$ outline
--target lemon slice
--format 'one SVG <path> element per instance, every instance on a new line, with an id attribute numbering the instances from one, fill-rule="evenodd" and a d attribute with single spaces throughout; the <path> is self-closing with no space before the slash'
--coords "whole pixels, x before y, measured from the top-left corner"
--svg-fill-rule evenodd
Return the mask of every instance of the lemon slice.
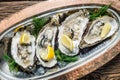
<path id="1" fill-rule="evenodd" d="M 14 31 L 15 32 L 19 31 L 22 27 L 23 28 L 25 27 L 21 25 L 22 26 L 17 27 Z"/>
<path id="2" fill-rule="evenodd" d="M 62 35 L 61 40 L 62 44 L 67 48 L 72 51 L 74 49 L 74 45 L 72 40 L 66 35 Z"/>
<path id="3" fill-rule="evenodd" d="M 46 48 L 48 49 L 48 53 L 46 59 L 46 60 L 50 60 L 53 59 L 55 54 L 54 55 L 54 51 L 53 47 L 49 46 Z"/>
<path id="4" fill-rule="evenodd" d="M 47 48 L 47 52 L 45 49 L 41 55 L 41 58 L 44 60 L 49 61 L 53 59 L 54 57 L 55 56 L 53 47 L 52 47 L 48 45 Z"/>
<path id="5" fill-rule="evenodd" d="M 103 26 L 102 31 L 100 37 L 103 38 L 105 38 L 110 31 L 111 30 L 111 26 L 110 23 L 107 23 Z"/>
<path id="6" fill-rule="evenodd" d="M 30 41 L 30 35 L 29 34 L 24 32 L 24 34 L 23 32 L 20 38 L 20 44 L 28 44 Z"/>

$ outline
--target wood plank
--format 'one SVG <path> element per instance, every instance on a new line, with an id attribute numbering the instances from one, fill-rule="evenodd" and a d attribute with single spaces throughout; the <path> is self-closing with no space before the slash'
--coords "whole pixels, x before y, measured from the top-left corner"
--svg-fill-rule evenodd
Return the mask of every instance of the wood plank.
<path id="1" fill-rule="evenodd" d="M 0 2 L 0 20 L 2 20 L 4 18 L 9 16 L 14 13 L 19 11 L 20 10 L 25 8 L 26 7 L 30 6 L 39 2 L 41 1 L 15 1 L 13 2 Z M 19 6 L 19 7 L 18 8 L 18 6 Z"/>
<path id="2" fill-rule="evenodd" d="M 81 79 L 78 80 L 120 80 L 120 54 L 117 56 L 112 60 L 97 70 L 87 75 Z"/>

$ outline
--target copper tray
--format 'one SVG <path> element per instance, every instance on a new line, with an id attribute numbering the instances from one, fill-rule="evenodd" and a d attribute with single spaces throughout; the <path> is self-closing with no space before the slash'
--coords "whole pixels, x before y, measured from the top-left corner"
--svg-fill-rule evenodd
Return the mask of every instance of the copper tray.
<path id="1" fill-rule="evenodd" d="M 57 0 L 55 1 L 47 1 L 41 2 L 39 3 L 24 9 L 16 13 L 5 19 L 0 22 L 0 39 L 6 34 L 10 31 L 17 27 L 18 25 L 25 24 L 29 23 L 31 21 L 31 17 L 35 16 L 39 17 L 48 15 L 52 15 L 52 14 L 68 10 L 76 9 L 87 8 L 100 8 L 102 4 L 107 4 L 110 2 L 99 0 L 99 3 L 98 0 L 94 1 L 90 0 L 65 0 L 67 1 L 61 0 Z M 24 79 L 52 79 L 57 80 L 57 79 L 62 80 L 72 80 L 80 78 L 89 73 L 95 70 L 103 65 L 109 61 L 113 58 L 118 54 L 120 53 L 120 30 L 118 30 L 118 32 L 115 36 L 109 43 L 102 48 L 98 49 L 99 48 L 94 49 L 91 53 L 90 51 L 91 54 L 87 55 L 87 56 L 80 60 L 79 60 L 73 64 L 70 65 L 58 71 L 51 74 L 49 74 L 41 76 L 37 76 L 30 78 L 25 78 Z M 6 64 L 4 63 L 0 63 L 0 77 L 3 79 L 23 80 L 22 78 L 18 78 L 13 76 L 8 72 L 7 73 Z M 118 4 L 120 3 L 119 0 L 117 4 L 112 3 L 114 4 L 113 5 L 111 9 L 109 9 L 117 18 L 119 24 L 120 26 L 120 17 L 118 13 L 118 9 L 119 11 L 120 9 Z"/>

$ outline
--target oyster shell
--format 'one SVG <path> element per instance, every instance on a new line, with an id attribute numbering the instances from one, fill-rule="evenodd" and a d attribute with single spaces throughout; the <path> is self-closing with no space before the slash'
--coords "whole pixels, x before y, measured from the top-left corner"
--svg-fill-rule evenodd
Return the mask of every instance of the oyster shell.
<path id="1" fill-rule="evenodd" d="M 35 37 L 31 35 L 28 31 L 24 31 L 20 32 L 17 32 L 13 38 L 12 37 L 11 50 L 11 54 L 16 63 L 25 69 L 29 67 L 29 66 L 33 66 L 34 62 L 35 50 Z M 21 42 L 21 38 L 23 34 L 27 34 L 27 35 L 29 38 L 28 43 L 26 43 L 22 44 Z"/>
<path id="2" fill-rule="evenodd" d="M 68 15 L 67 16 L 68 12 L 60 12 L 62 13 L 58 13 L 52 16 L 51 21 L 52 26 L 53 25 L 60 26 L 61 24 L 65 19 Z"/>
<path id="3" fill-rule="evenodd" d="M 56 31 L 57 33 L 57 29 L 56 25 L 55 27 L 51 24 L 49 23 L 45 25 L 43 29 L 44 30 L 41 30 L 39 34 L 37 40 L 37 42 L 36 47 L 37 45 L 36 50 L 36 55 L 42 66 L 47 67 L 53 67 L 57 62 L 54 52 L 55 41 Z M 52 49 L 51 53 L 49 54 L 53 57 L 50 59 L 46 59 L 43 57 L 46 57 L 49 53 L 48 54 L 49 50 L 48 52 L 48 47 L 49 45 Z"/>
<path id="4" fill-rule="evenodd" d="M 118 29 L 118 25 L 117 21 L 113 18 L 108 16 L 103 16 L 103 17 L 96 19 L 98 20 L 93 21 L 87 33 L 84 37 L 84 39 L 83 39 L 85 43 L 81 45 L 80 43 L 81 48 L 88 47 L 94 45 L 103 40 L 115 34 L 115 33 Z"/>
<path id="5" fill-rule="evenodd" d="M 59 30 L 60 31 L 58 37 L 60 38 L 58 40 L 59 44 L 59 48 L 61 52 L 69 56 L 73 56 L 78 54 L 79 50 L 79 46 L 78 46 L 81 40 L 82 40 L 82 36 L 87 26 L 88 21 L 89 21 L 88 17 L 89 13 L 88 11 L 84 9 L 85 10 L 81 10 L 78 12 L 76 12 L 68 17 L 66 19 L 60 27 Z M 73 47 L 74 48 L 70 49 L 63 44 L 61 38 L 62 40 L 62 37 L 63 35 L 68 36 L 69 39 L 68 40 L 73 43 Z"/>

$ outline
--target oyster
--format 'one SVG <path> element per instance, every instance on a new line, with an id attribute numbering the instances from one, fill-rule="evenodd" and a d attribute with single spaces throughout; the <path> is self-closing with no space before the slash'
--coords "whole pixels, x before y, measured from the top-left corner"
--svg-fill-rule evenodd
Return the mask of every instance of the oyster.
<path id="1" fill-rule="evenodd" d="M 67 16 L 68 12 L 61 12 L 63 13 L 58 13 L 52 16 L 51 21 L 52 26 L 53 25 L 60 26 L 61 24 L 65 19 L 68 15 Z"/>
<path id="2" fill-rule="evenodd" d="M 28 31 L 25 30 L 23 31 L 20 32 L 20 31 L 16 33 L 14 37 L 12 38 L 11 49 L 11 54 L 16 63 L 25 69 L 29 67 L 29 66 L 33 66 L 34 62 L 35 50 L 35 37 L 31 35 Z"/>
<path id="3" fill-rule="evenodd" d="M 45 25 L 43 30 L 41 30 L 39 34 L 37 40 L 37 42 L 36 47 L 37 45 L 36 50 L 36 55 L 38 59 L 42 65 L 42 66 L 47 67 L 53 67 L 57 62 L 54 51 L 55 42 L 55 38 L 57 30 L 57 27 L 55 27 L 51 24 L 49 23 Z"/>
<path id="4" fill-rule="evenodd" d="M 118 25 L 117 21 L 113 18 L 108 16 L 103 16 L 103 17 L 96 19 L 98 20 L 93 21 L 86 35 L 85 34 L 83 41 L 84 39 L 84 44 L 80 45 L 82 47 L 80 48 L 88 47 L 94 45 L 103 40 L 115 34 L 115 33 L 118 29 Z"/>
<path id="5" fill-rule="evenodd" d="M 85 10 L 80 10 L 79 12 L 75 12 L 75 13 L 67 17 L 66 19 L 60 27 L 59 30 L 60 31 L 58 36 L 59 40 L 58 38 L 59 46 L 59 48 L 61 52 L 69 56 L 73 56 L 78 54 L 79 50 L 79 46 L 78 46 L 82 38 L 82 36 L 87 26 L 88 21 L 89 21 L 88 17 L 89 13 L 88 11 L 84 9 Z"/>

